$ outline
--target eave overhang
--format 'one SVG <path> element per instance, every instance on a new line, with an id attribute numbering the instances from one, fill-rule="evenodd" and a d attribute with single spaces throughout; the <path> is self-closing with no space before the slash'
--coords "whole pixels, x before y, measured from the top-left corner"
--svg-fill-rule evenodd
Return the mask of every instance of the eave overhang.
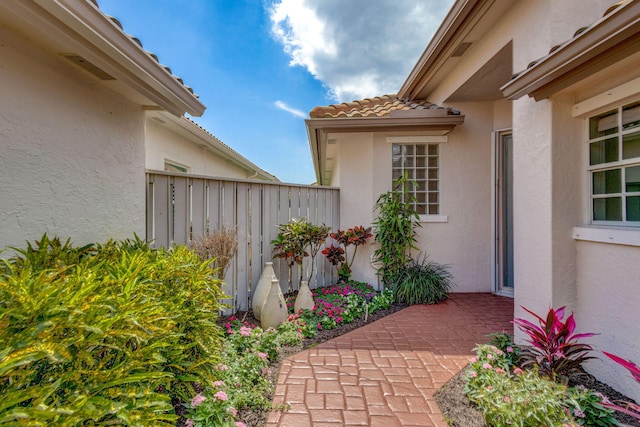
<path id="1" fill-rule="evenodd" d="M 306 119 L 305 122 L 317 181 L 319 185 L 330 185 L 325 174 L 326 150 L 329 134 L 342 133 L 369 132 L 427 132 L 437 135 L 445 135 L 452 131 L 456 126 L 464 123 L 465 116 L 460 114 L 455 115 L 447 114 L 446 110 L 434 111 L 400 111 L 388 117 L 332 118 Z"/>
<path id="2" fill-rule="evenodd" d="M 139 93 L 135 100 L 140 102 L 141 94 L 146 109 L 163 109 L 178 116 L 188 113 L 194 116 L 201 116 L 206 108 L 191 90 L 165 66 L 161 64 L 137 42 L 125 33 L 92 2 L 84 0 L 22 0 L 0 2 L 0 13 L 6 17 L 10 26 L 18 26 L 27 36 L 55 54 L 66 56 L 70 54 L 79 55 L 115 79 L 115 82 L 109 81 L 102 82 L 106 86 L 111 86 L 117 91 L 133 91 Z"/>
<path id="3" fill-rule="evenodd" d="M 597 72 L 602 70 L 631 55 L 640 51 L 640 1 L 631 1 L 622 5 L 596 22 L 540 60 L 532 62 L 528 68 L 517 75 L 500 89 L 507 99 L 518 99 L 526 94 L 538 101 L 548 97 Z"/>

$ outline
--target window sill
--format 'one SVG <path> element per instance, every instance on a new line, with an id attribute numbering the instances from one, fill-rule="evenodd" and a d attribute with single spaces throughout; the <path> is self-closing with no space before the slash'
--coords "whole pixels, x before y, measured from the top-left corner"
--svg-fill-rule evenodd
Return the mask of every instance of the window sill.
<path id="1" fill-rule="evenodd" d="M 596 242 L 621 245 L 636 246 L 640 246 L 640 230 L 638 229 L 609 228 L 603 227 L 574 227 L 572 236 L 575 240 Z"/>
<path id="2" fill-rule="evenodd" d="M 447 223 L 448 221 L 448 216 L 446 215 L 420 215 L 419 218 L 419 222 L 424 223 Z"/>

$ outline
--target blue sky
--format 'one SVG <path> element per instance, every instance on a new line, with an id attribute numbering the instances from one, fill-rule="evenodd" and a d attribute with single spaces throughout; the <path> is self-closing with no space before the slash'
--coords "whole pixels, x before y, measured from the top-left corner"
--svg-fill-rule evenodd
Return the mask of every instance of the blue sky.
<path id="1" fill-rule="evenodd" d="M 145 49 L 152 52 L 200 96 L 207 109 L 202 117 L 192 119 L 258 166 L 275 175 L 283 182 L 309 184 L 315 181 L 304 121 L 312 107 L 396 92 L 408 74 L 452 4 L 451 0 L 99 0 L 100 10 L 120 20 L 126 32 L 140 39 Z"/>

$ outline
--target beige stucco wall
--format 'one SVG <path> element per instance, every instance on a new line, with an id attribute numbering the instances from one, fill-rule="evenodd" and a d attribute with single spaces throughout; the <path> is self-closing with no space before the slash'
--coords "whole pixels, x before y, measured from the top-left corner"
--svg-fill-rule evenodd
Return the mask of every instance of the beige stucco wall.
<path id="1" fill-rule="evenodd" d="M 491 149 L 491 133 L 493 129 L 493 103 L 479 104 L 467 103 L 454 106 L 468 115 L 469 120 L 449 134 L 447 142 L 440 144 L 440 179 L 441 215 L 447 215 L 447 222 L 422 222 L 417 234 L 421 255 L 428 255 L 431 260 L 448 265 L 456 284 L 455 292 L 491 292 Z M 418 136 L 422 133 L 395 132 L 391 133 L 347 133 L 336 136 L 339 156 L 332 185 L 340 187 L 340 227 L 345 229 L 358 225 L 370 226 L 374 220 L 373 208 L 379 196 L 390 189 L 392 181 L 391 162 L 391 144 L 386 141 L 389 136 Z M 373 242 L 359 249 L 354 268 L 358 279 L 377 284 L 379 280 L 369 262 L 377 244 Z"/>
<path id="2" fill-rule="evenodd" d="M 640 247 L 590 242 L 578 242 L 577 247 L 578 269 L 578 301 L 576 317 L 582 331 L 600 333 L 588 340 L 597 351 L 606 351 L 631 360 L 640 366 L 640 333 L 637 328 L 640 323 L 640 293 L 639 289 L 640 279 Z M 640 385 L 634 381 L 628 371 L 616 365 L 601 354 L 595 354 L 601 359 L 587 363 L 587 370 L 633 399 L 640 402 Z"/>
<path id="3" fill-rule="evenodd" d="M 155 122 L 151 119 L 147 119 L 146 124 L 145 155 L 147 169 L 164 171 L 165 160 L 169 160 L 189 167 L 189 174 L 245 179 L 249 177 L 246 170 L 216 154 L 211 150 L 173 131 L 166 126 Z"/>
<path id="4" fill-rule="evenodd" d="M 144 116 L 140 107 L 104 88 L 95 80 L 62 59 L 44 53 L 0 26 L 0 88 L 0 161 L 0 246 L 24 246 L 25 241 L 39 238 L 44 232 L 64 238 L 70 237 L 75 244 L 131 237 L 135 233 L 145 236 Z"/>
<path id="5" fill-rule="evenodd" d="M 572 110 L 582 89 L 579 84 L 546 100 L 536 101 L 526 96 L 513 102 L 514 147 L 515 285 L 515 315 L 531 318 L 520 309 L 521 304 L 543 315 L 551 307 L 567 306 L 575 312 L 579 332 L 599 332 L 598 336 L 588 340 L 595 348 L 600 361 L 590 362 L 586 368 L 599 378 L 633 398 L 640 398 L 640 389 L 626 372 L 599 354 L 598 350 L 606 350 L 640 362 L 640 333 L 637 329 L 640 294 L 637 289 L 639 272 L 636 261 L 640 248 L 573 240 L 572 235 L 573 226 L 589 226 L 589 175 L 587 171 L 586 117 L 572 117 Z M 603 1 L 554 1 L 548 3 L 550 19 L 545 22 L 540 13 L 533 11 L 534 2 L 520 6 L 532 10 L 530 18 L 538 16 L 542 20 L 525 23 L 521 28 L 514 28 L 514 61 L 516 70 L 524 68 L 532 59 L 544 55 L 552 45 L 571 37 L 576 28 L 598 20 L 609 4 Z M 532 24 L 539 27 L 534 38 L 529 31 Z M 599 82 L 607 81 L 604 73 Z"/>

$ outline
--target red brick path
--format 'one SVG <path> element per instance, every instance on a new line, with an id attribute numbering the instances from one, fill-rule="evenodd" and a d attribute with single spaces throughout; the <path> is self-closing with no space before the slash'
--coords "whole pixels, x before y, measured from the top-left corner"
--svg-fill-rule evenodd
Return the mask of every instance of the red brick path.
<path id="1" fill-rule="evenodd" d="M 283 362 L 273 401 L 274 405 L 289 405 L 289 411 L 270 413 L 266 427 L 302 427 L 381 426 L 385 427 L 408 426 L 447 426 L 433 398 L 435 392 L 466 365 L 473 354 L 472 349 L 476 343 L 488 342 L 487 333 L 505 330 L 512 333 L 513 299 L 487 294 L 452 294 L 450 299 L 443 304 L 413 306 L 354 331 L 288 358 Z"/>

